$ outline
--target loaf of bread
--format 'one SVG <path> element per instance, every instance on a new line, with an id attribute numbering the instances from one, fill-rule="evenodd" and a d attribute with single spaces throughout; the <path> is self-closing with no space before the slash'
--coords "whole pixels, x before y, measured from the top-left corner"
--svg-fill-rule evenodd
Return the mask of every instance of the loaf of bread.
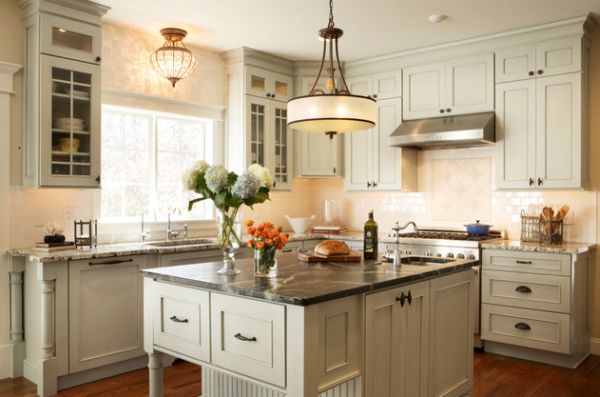
<path id="1" fill-rule="evenodd" d="M 335 240 L 325 240 L 318 244 L 315 248 L 315 254 L 320 255 L 328 256 L 335 255 L 346 255 L 350 253 L 350 247 L 345 243 L 341 241 Z"/>

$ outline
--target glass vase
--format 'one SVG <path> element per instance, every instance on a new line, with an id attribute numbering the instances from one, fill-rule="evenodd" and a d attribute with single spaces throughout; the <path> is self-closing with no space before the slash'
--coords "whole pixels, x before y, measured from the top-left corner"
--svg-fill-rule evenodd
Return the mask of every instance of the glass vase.
<path id="1" fill-rule="evenodd" d="M 273 248 L 254 249 L 254 271 L 256 277 L 272 278 L 277 277 L 278 273 L 277 250 L 274 246 Z"/>
<path id="2" fill-rule="evenodd" d="M 236 275 L 240 273 L 240 270 L 235 267 L 235 255 L 242 243 L 240 238 L 242 226 L 241 221 L 238 217 L 238 208 L 236 208 L 227 213 L 217 210 L 218 242 L 223 252 L 223 265 L 217 272 L 218 274 L 225 275 Z"/>

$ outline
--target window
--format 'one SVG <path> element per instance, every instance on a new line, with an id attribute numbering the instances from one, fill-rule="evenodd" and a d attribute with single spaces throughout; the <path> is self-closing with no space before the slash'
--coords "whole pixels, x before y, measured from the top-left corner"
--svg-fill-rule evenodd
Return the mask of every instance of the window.
<path id="1" fill-rule="evenodd" d="M 105 105 L 102 109 L 102 168 L 101 219 L 120 219 L 139 216 L 143 213 L 152 216 L 170 211 L 179 211 L 186 216 L 188 200 L 196 195 L 183 189 L 182 176 L 193 162 L 202 159 L 210 162 L 211 148 L 207 147 L 208 135 L 212 133 L 212 121 L 173 114 L 161 113 Z M 210 217 L 208 204 L 203 202 L 195 206 L 189 217 L 201 219 Z"/>

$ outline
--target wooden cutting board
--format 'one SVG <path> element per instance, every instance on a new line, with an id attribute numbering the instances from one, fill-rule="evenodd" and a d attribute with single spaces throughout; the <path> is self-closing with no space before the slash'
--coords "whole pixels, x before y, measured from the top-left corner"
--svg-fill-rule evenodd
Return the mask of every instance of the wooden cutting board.
<path id="1" fill-rule="evenodd" d="M 310 263 L 323 262 L 361 262 L 362 258 L 362 253 L 358 252 L 351 252 L 346 255 L 331 255 L 327 256 L 323 255 L 318 255 L 311 251 L 307 252 L 298 252 L 298 259 L 302 261 Z"/>

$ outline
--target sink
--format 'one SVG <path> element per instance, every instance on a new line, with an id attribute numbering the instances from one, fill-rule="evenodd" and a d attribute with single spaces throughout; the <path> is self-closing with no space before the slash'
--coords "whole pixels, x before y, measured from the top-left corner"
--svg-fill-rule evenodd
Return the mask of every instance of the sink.
<path id="1" fill-rule="evenodd" d="M 426 266 L 444 264 L 455 261 L 455 259 L 432 257 L 408 256 L 410 257 L 401 257 L 401 264 L 421 266 Z"/>
<path id="2" fill-rule="evenodd" d="M 151 242 L 146 243 L 146 245 L 158 247 L 169 247 L 186 246 L 190 245 L 211 244 L 216 244 L 216 239 L 208 238 L 201 238 L 199 239 L 191 239 L 173 240 L 169 241 Z"/>

